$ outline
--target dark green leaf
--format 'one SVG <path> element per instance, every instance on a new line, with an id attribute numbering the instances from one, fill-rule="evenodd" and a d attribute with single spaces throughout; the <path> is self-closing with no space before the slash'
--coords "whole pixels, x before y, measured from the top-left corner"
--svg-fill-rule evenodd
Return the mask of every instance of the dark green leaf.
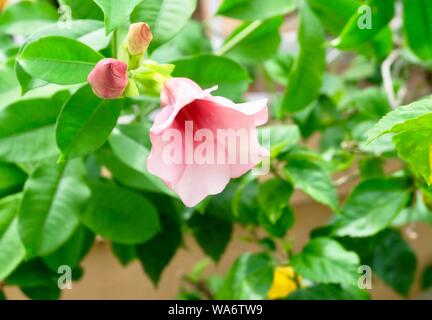
<path id="1" fill-rule="evenodd" d="M 188 223 L 196 240 L 205 253 L 215 261 L 219 261 L 226 249 L 231 237 L 233 227 L 231 222 L 219 218 L 210 214 L 203 214 L 196 212 Z"/>
<path id="2" fill-rule="evenodd" d="M 56 135 L 57 139 L 57 144 L 62 152 L 62 157 L 65 159 L 84 156 L 100 148 L 106 141 L 117 122 L 124 101 L 120 99 L 112 100 L 104 100 L 96 97 L 89 86 L 84 86 L 73 95 L 65 104 L 57 121 Z"/>
<path id="3" fill-rule="evenodd" d="M 138 193 L 107 183 L 97 183 L 92 186 L 92 194 L 88 204 L 81 215 L 81 222 L 94 232 L 112 241 L 122 244 L 137 244 L 146 242 L 156 235 L 160 230 L 160 225 L 158 216 L 155 208 L 148 200 Z"/>

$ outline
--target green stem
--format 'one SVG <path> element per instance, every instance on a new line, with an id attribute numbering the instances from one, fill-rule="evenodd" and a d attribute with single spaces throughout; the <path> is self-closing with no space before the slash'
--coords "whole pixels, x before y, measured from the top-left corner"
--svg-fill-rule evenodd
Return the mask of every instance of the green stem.
<path id="1" fill-rule="evenodd" d="M 112 37 L 112 41 L 111 45 L 112 45 L 111 49 L 113 57 L 114 58 L 115 58 L 116 60 L 118 51 L 117 36 L 117 30 L 114 30 L 113 33 Z"/>
<path id="2" fill-rule="evenodd" d="M 249 25 L 244 29 L 232 38 L 225 43 L 220 50 L 215 53 L 220 56 L 224 55 L 231 50 L 249 35 L 263 24 L 263 20 L 256 20 Z"/>

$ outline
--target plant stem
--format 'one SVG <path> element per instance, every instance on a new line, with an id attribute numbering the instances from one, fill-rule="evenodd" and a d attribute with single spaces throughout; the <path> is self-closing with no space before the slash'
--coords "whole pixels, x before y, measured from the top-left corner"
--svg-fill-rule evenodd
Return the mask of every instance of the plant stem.
<path id="1" fill-rule="evenodd" d="M 113 57 L 113 58 L 117 58 L 117 52 L 118 48 L 117 41 L 117 30 L 114 30 L 113 33 L 112 37 L 112 41 L 111 45 L 112 45 L 111 49 Z"/>
<path id="2" fill-rule="evenodd" d="M 216 55 L 220 55 L 220 56 L 224 55 L 231 50 L 249 35 L 264 23 L 263 22 L 262 20 L 256 20 L 250 24 L 240 32 L 232 38 L 225 43 L 216 53 Z"/>

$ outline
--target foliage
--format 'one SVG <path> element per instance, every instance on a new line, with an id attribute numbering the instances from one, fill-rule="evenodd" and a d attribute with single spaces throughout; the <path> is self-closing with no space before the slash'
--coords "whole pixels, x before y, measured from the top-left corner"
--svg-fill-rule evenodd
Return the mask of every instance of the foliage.
<path id="1" fill-rule="evenodd" d="M 237 19 L 240 24 L 224 40 L 221 48 L 213 48 L 203 23 L 192 18 L 198 0 L 62 0 L 56 1 L 34 0 L 8 4 L 0 14 L 0 300 L 4 297 L 2 287 L 16 286 L 31 299 L 58 299 L 61 293 L 57 286 L 58 267 L 69 265 L 77 282 L 84 271 L 79 267 L 98 235 L 110 242 L 113 253 L 123 266 L 137 260 L 156 286 L 186 237 L 192 236 L 209 260 L 199 263 L 192 273 L 184 276 L 179 299 L 261 299 L 272 298 L 301 299 L 370 299 L 370 292 L 357 288 L 360 265 L 369 265 L 374 275 L 403 296 L 410 297 L 418 260 L 400 230 L 414 223 L 432 223 L 432 98 L 424 95 L 430 91 L 430 80 L 414 90 L 410 79 L 419 74 L 430 74 L 432 63 L 432 8 L 427 0 L 223 0 L 216 15 Z M 185 208 L 176 195 L 159 179 L 148 172 L 146 162 L 151 146 L 149 135 L 153 114 L 160 106 L 158 97 L 143 95 L 107 100 L 95 96 L 87 82 L 88 75 L 102 58 L 120 57 L 128 26 L 136 22 L 147 22 L 155 37 L 145 58 L 174 65 L 173 77 L 189 77 L 205 89 L 218 85 L 216 94 L 242 103 L 251 84 L 264 84 L 270 99 L 271 120 L 259 134 L 262 139 L 267 128 L 270 134 L 271 171 L 265 177 L 256 177 L 249 174 L 232 181 L 221 194 L 210 197 L 195 208 Z M 333 217 L 327 224 L 312 231 L 310 241 L 300 248 L 291 234 L 298 212 L 293 200 L 298 190 L 333 212 Z M 238 256 L 225 276 L 207 275 L 204 271 L 209 264 L 220 261 L 231 241 L 248 241 L 260 249 Z M 283 44 L 281 29 L 287 19 L 298 19 L 297 53 Z M 372 28 L 359 28 L 359 19 L 368 19 L 367 11 L 357 10 L 366 3 L 371 9 Z M 65 22 L 58 12 L 58 5 L 69 6 L 72 20 Z M 422 284 L 425 289 L 432 285 L 431 267 L 425 270 Z M 338 192 L 347 189 L 346 182 L 355 183 L 346 199 Z M 403 9 L 399 24 L 393 23 L 399 6 Z M 238 229 L 248 235 L 239 240 Z"/>

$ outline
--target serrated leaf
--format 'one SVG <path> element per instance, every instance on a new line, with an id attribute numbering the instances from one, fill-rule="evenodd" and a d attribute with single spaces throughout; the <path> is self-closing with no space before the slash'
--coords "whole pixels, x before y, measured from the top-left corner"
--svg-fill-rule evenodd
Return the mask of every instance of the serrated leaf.
<path id="1" fill-rule="evenodd" d="M 261 300 L 266 299 L 268 292 L 272 285 L 273 280 L 274 262 L 270 256 L 264 253 L 256 254 L 246 253 L 239 257 L 232 266 L 225 279 L 223 286 L 217 294 L 217 299 L 238 300 Z"/>
<path id="2" fill-rule="evenodd" d="M 318 161 L 316 161 L 306 156 L 294 155 L 289 157 L 286 165 L 284 171 L 288 176 L 296 188 L 300 189 L 317 201 L 326 205 L 337 211 L 338 209 L 338 197 L 336 189 L 333 184 L 331 177 L 327 169 Z"/>
<path id="3" fill-rule="evenodd" d="M 341 213 L 334 222 L 333 227 L 333 234 L 339 236 L 364 237 L 371 236 L 388 227 L 404 206 L 409 201 L 409 187 L 405 179 L 401 178 L 374 178 L 360 183 L 350 195 L 341 211 Z"/>
<path id="4" fill-rule="evenodd" d="M 358 277 L 357 270 L 360 260 L 356 253 L 345 250 L 337 241 L 327 238 L 315 238 L 306 245 L 301 253 L 294 255 L 291 260 L 291 264 L 297 273 L 310 280 L 322 283 L 330 283 L 356 286 Z"/>

